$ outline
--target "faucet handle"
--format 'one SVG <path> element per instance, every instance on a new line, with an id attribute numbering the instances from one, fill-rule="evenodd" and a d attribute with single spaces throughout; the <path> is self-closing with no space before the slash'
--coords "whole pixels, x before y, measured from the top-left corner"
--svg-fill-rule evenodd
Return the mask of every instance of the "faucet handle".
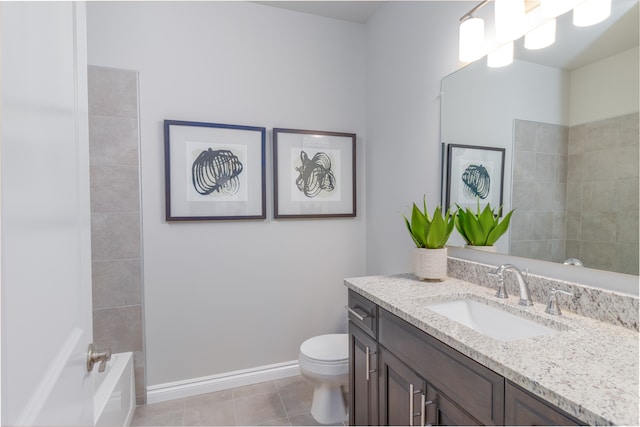
<path id="1" fill-rule="evenodd" d="M 562 313 L 559 305 L 558 300 L 557 294 L 560 293 L 571 296 L 574 296 L 574 294 L 570 292 L 554 288 L 552 288 L 549 295 L 549 300 L 545 312 L 549 314 L 556 315 L 562 315 Z"/>
<path id="2" fill-rule="evenodd" d="M 498 298 L 503 299 L 507 299 L 509 298 L 505 285 L 504 279 L 502 275 L 493 273 L 488 273 L 491 275 L 497 277 L 498 281 L 498 286 L 497 291 L 495 296 Z"/>

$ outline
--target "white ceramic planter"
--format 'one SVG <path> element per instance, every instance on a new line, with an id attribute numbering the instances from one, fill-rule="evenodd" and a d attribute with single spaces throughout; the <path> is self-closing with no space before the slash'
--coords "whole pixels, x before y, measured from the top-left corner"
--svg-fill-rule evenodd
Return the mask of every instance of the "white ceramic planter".
<path id="1" fill-rule="evenodd" d="M 421 279 L 426 280 L 443 281 L 447 276 L 447 247 L 439 249 L 434 249 L 414 248 L 413 257 L 413 262 L 414 274 Z"/>
<path id="2" fill-rule="evenodd" d="M 470 245 L 466 245 L 466 247 L 471 249 L 483 251 L 488 252 L 496 253 L 497 251 L 497 246 L 493 245 L 489 246 L 480 246 Z"/>

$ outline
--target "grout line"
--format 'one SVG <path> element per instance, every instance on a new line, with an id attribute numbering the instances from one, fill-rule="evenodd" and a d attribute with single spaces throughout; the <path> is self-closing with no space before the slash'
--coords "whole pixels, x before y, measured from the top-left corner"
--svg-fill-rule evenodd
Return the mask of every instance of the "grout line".
<path id="1" fill-rule="evenodd" d="M 187 398 L 183 399 L 182 420 L 181 424 L 183 427 L 188 427 L 186 426 L 185 426 L 186 412 L 186 406 Z"/>
<path id="2" fill-rule="evenodd" d="M 233 393 L 233 389 L 231 393 L 232 398 L 233 408 L 234 422 L 234 426 L 237 426 L 238 424 L 237 410 L 236 399 L 235 395 Z"/>
<path id="3" fill-rule="evenodd" d="M 284 410 L 286 417 L 290 424 L 291 424 L 291 422 L 289 418 L 289 414 L 285 404 L 283 400 L 280 392 L 280 388 L 279 388 L 277 383 L 274 380 L 274 385 L 278 394 L 279 400 L 280 398 L 280 402 Z"/>

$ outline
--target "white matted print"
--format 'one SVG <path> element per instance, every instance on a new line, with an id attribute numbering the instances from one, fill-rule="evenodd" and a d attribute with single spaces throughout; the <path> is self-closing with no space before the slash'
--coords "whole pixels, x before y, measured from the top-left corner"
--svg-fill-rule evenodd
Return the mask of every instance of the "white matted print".
<path id="1" fill-rule="evenodd" d="M 236 219 L 262 219 L 266 217 L 265 176 L 265 128 L 222 124 L 164 120 L 165 144 L 165 171 L 166 221 L 180 221 Z"/>
<path id="2" fill-rule="evenodd" d="M 474 213 L 480 206 L 480 211 L 488 204 L 494 209 L 502 206 L 503 197 L 504 164 L 505 148 L 449 144 L 448 149 L 448 162 L 446 207 L 453 210 L 458 206 L 462 208 L 470 208 Z"/>
<path id="3" fill-rule="evenodd" d="M 219 201 L 247 201 L 250 182 L 246 179 L 245 168 L 247 161 L 247 146 L 243 144 L 231 145 L 220 142 L 213 142 L 187 141 L 185 145 L 186 153 L 186 162 L 185 171 L 189 176 L 185 181 L 187 188 L 187 200 L 194 202 Z"/>
<path id="4" fill-rule="evenodd" d="M 347 133 L 285 129 L 275 128 L 273 132 L 274 150 L 274 218 L 336 217 L 352 217 L 356 215 L 355 197 L 356 193 L 355 176 L 355 148 L 356 134 Z"/>
<path id="5" fill-rule="evenodd" d="M 342 179 L 341 172 L 340 151 L 326 148 L 314 148 L 308 144 L 303 144 L 302 148 L 291 148 L 290 189 L 290 196 L 292 201 L 303 202 L 313 199 L 325 201 L 334 201 L 339 202 L 341 198 L 341 187 Z"/>

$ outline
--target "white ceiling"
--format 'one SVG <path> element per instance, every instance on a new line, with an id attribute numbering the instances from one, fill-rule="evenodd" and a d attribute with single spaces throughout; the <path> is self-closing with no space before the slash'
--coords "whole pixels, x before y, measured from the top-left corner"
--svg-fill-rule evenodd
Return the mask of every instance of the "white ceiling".
<path id="1" fill-rule="evenodd" d="M 385 1 L 342 1 L 334 0 L 332 1 L 256 1 L 255 3 L 281 8 L 304 13 L 305 13 L 357 23 L 365 23 Z"/>
<path id="2" fill-rule="evenodd" d="M 516 57 L 523 60 L 566 69 L 574 69 L 638 45 L 639 36 L 638 27 L 638 0 L 613 0 L 613 9 L 612 16 L 604 22 L 588 28 L 577 28 L 571 24 L 571 12 L 558 18 L 557 42 L 553 45 L 538 51 L 528 51 L 522 47 L 522 39 L 516 43 Z M 364 24 L 383 4 L 395 0 L 379 1 L 349 1 L 335 0 L 315 1 L 257 1 L 256 3 L 335 19 Z M 482 8 L 480 15 L 491 14 L 492 8 Z M 480 1 L 452 0 L 443 1 L 465 1 L 473 7 Z M 528 0 L 531 8 L 537 6 L 538 0 Z M 458 25 L 457 19 L 452 25 Z M 424 1 L 438 1 L 436 0 L 420 0 Z"/>

